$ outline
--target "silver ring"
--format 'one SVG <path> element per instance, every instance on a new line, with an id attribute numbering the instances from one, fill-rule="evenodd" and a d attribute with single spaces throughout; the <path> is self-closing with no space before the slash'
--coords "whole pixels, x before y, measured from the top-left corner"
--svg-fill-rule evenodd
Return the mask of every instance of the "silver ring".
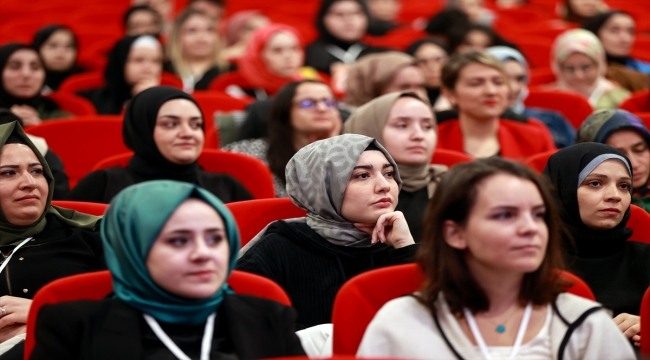
<path id="1" fill-rule="evenodd" d="M 2 314 L 2 316 L 0 316 L 1 317 L 4 317 L 7 313 L 5 308 L 4 307 L 0 307 L 0 311 Z"/>

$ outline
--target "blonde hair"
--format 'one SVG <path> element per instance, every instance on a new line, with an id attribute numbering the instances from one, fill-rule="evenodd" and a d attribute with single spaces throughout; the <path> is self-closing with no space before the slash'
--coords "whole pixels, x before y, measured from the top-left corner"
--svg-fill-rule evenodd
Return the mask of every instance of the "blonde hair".
<path id="1" fill-rule="evenodd" d="M 192 76 L 191 70 L 183 56 L 183 51 L 181 37 L 182 26 L 193 16 L 201 16 L 211 22 L 213 21 L 208 15 L 201 11 L 193 9 L 188 9 L 180 15 L 178 17 L 174 22 L 170 36 L 167 45 L 166 50 L 168 58 L 171 62 L 177 74 L 182 77 Z M 228 65 L 220 58 L 220 53 L 223 47 L 221 39 L 217 35 L 217 40 L 214 51 L 212 55 L 214 65 L 216 66 L 221 70 L 225 69 Z"/>
<path id="2" fill-rule="evenodd" d="M 501 62 L 493 56 L 484 51 L 471 51 L 452 55 L 446 64 L 442 67 L 441 79 L 442 87 L 450 91 L 453 91 L 460 75 L 460 72 L 468 65 L 472 63 L 476 63 L 491 67 L 497 70 L 502 74 L 509 88 L 510 87 L 507 74 Z"/>

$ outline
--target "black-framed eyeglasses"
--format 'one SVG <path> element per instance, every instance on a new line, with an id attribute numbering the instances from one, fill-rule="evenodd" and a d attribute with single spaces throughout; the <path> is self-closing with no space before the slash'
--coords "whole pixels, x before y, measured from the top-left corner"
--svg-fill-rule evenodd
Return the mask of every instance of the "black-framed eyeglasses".
<path id="1" fill-rule="evenodd" d="M 337 108 L 339 104 L 338 100 L 332 97 L 328 98 L 318 99 L 306 99 L 294 102 L 295 105 L 302 109 L 314 109 L 318 107 L 318 104 L 322 102 L 326 108 L 331 109 Z"/>

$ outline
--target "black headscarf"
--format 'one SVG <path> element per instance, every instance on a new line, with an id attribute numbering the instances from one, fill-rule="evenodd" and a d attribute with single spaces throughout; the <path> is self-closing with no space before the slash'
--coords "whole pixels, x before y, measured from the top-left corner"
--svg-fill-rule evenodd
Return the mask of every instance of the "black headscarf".
<path id="1" fill-rule="evenodd" d="M 623 11 L 617 10 L 612 11 L 604 12 L 587 19 L 582 23 L 582 28 L 594 33 L 597 37 L 600 30 L 609 19 L 613 16 L 619 14 L 630 16 L 629 14 Z M 619 63 L 625 66 L 630 56 L 613 56 L 606 53 L 608 63 L 611 62 Z"/>
<path id="2" fill-rule="evenodd" d="M 589 142 L 577 144 L 562 149 L 550 157 L 542 174 L 550 179 L 558 198 L 561 217 L 566 228 L 572 236 L 575 243 L 576 254 L 582 257 L 602 256 L 614 253 L 623 248 L 627 240 L 632 234 L 632 229 L 625 228 L 630 216 L 629 206 L 620 223 L 612 229 L 604 230 L 598 230 L 587 227 L 581 220 L 577 195 L 579 183 L 597 166 L 605 160 L 618 159 L 624 162 L 632 178 L 631 164 L 623 153 L 605 144 Z M 569 245 L 569 252 L 575 252 Z"/>
<path id="3" fill-rule="evenodd" d="M 133 175 L 136 182 L 152 180 L 172 180 L 183 181 L 197 184 L 199 167 L 196 162 L 186 165 L 178 165 L 166 159 L 160 152 L 153 137 L 154 131 L 159 110 L 167 101 L 175 99 L 187 99 L 199 106 L 191 96 L 179 89 L 167 86 L 158 86 L 143 91 L 135 96 L 128 104 L 124 117 L 123 135 L 126 146 L 135 152 L 126 169 Z"/>
<path id="4" fill-rule="evenodd" d="M 0 78 L 0 108 L 10 108 L 14 105 L 28 105 L 37 110 L 41 109 L 49 111 L 52 111 L 58 108 L 53 102 L 48 99 L 44 99 L 41 97 L 39 92 L 33 97 L 25 99 L 17 98 L 11 95 L 5 90 L 3 81 Z M 27 45 L 19 43 L 11 43 L 0 47 L 0 74 L 3 72 L 11 55 L 19 50 L 26 49 L 35 51 L 33 48 Z"/>
<path id="5" fill-rule="evenodd" d="M 320 34 L 319 38 L 323 43 L 327 44 L 331 44 L 336 46 L 344 50 L 349 49 L 355 42 L 351 43 L 337 38 L 328 31 L 324 23 L 324 18 L 332 5 L 337 2 L 344 1 L 350 1 L 348 0 L 323 0 L 319 11 L 317 15 L 316 26 Z M 361 7 L 362 11 L 365 15 L 370 22 L 370 14 L 366 4 L 364 0 L 352 0 L 358 3 Z"/>
<path id="6" fill-rule="evenodd" d="M 69 32 L 72 36 L 74 49 L 78 49 L 78 42 L 76 37 L 72 31 L 68 28 L 60 25 L 51 25 L 40 29 L 34 36 L 32 46 L 40 55 L 41 48 L 50 37 L 56 32 L 60 30 L 64 30 Z M 63 71 L 54 71 L 46 69 L 46 74 L 45 85 L 52 90 L 57 90 L 62 82 L 71 75 L 82 72 L 85 70 L 73 64 L 70 69 Z"/>

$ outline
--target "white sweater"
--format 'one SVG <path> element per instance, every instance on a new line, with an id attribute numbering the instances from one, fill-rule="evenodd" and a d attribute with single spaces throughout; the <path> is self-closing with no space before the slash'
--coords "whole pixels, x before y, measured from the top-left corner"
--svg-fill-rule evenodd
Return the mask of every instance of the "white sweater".
<path id="1" fill-rule="evenodd" d="M 411 296 L 391 300 L 381 308 L 367 328 L 357 354 L 358 357 L 384 357 L 418 359 L 443 359 L 456 360 L 457 358 L 445 341 L 434 322 L 431 312 Z M 564 352 L 564 360 L 593 359 L 637 359 L 628 341 L 615 324 L 608 313 L 602 309 L 590 314 L 579 327 L 575 329 Z M 454 349 L 465 359 L 482 359 L 483 355 L 463 332 L 443 297 L 439 296 L 435 305 L 440 326 Z M 558 297 L 556 303 L 559 312 L 571 324 L 587 310 L 599 305 L 592 301 L 563 292 Z M 568 328 L 554 310 L 550 325 L 551 343 L 553 359 L 557 358 L 560 344 Z"/>

